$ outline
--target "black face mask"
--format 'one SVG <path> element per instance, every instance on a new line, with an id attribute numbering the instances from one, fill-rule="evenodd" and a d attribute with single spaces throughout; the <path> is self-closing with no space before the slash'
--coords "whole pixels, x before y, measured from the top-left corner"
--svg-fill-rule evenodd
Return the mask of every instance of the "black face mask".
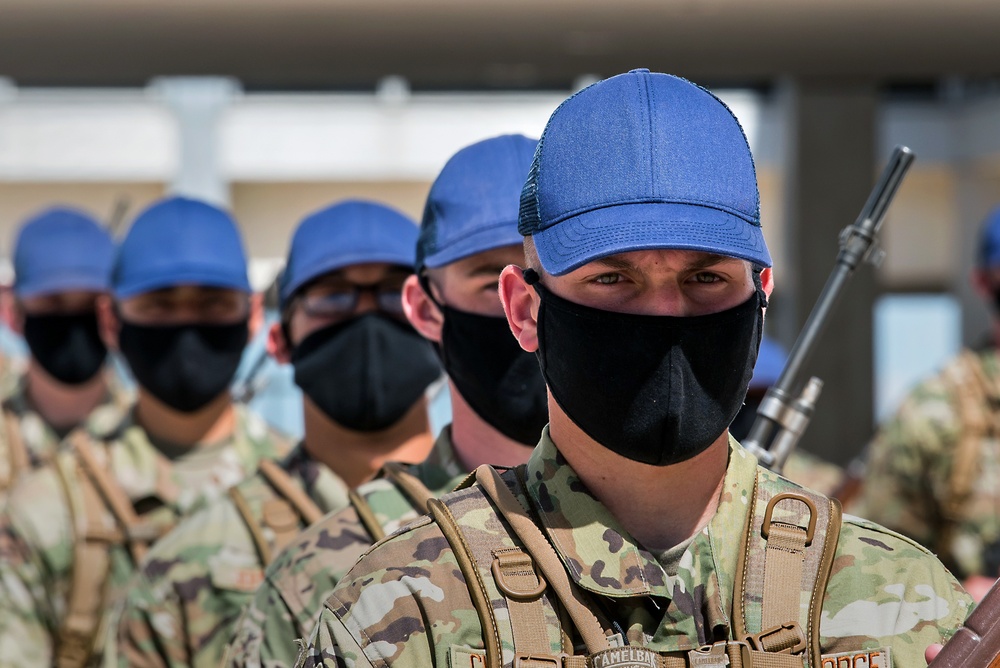
<path id="1" fill-rule="evenodd" d="M 538 317 L 539 361 L 550 392 L 568 417 L 590 437 L 617 454 L 637 462 L 663 466 L 687 460 L 705 450 L 724 432 L 739 410 L 751 379 L 762 332 L 764 296 L 759 290 L 743 304 L 719 313 L 689 317 L 654 316 L 617 313 L 583 306 L 558 297 L 537 282 L 537 273 L 525 272 L 542 298 Z"/>
<path id="2" fill-rule="evenodd" d="M 107 355 L 107 350 L 100 338 L 96 313 L 91 311 L 77 314 L 26 315 L 24 325 L 24 337 L 33 357 L 47 373 L 60 382 L 69 385 L 81 384 L 93 378 L 100 370 Z"/>
<path id="3" fill-rule="evenodd" d="M 123 322 L 119 339 L 119 347 L 139 385 L 165 404 L 181 412 L 193 412 L 203 407 L 228 389 L 239 365 L 248 337 L 247 320 L 236 323 L 223 325 L 191 324 L 164 326 L 148 326 Z"/>
<path id="4" fill-rule="evenodd" d="M 548 418 L 545 384 L 535 355 L 523 351 L 512 334 L 505 318 L 474 314 L 439 305 L 444 318 L 440 352 L 445 370 L 461 396 L 481 418 L 505 436 L 521 443 L 535 445 Z"/>
<path id="5" fill-rule="evenodd" d="M 381 313 L 371 312 L 311 333 L 297 346 L 292 355 L 295 382 L 320 410 L 337 423 L 352 430 L 366 432 L 383 430 L 398 422 L 422 395 L 426 389 L 440 374 L 440 367 L 431 345 L 407 324 Z"/>

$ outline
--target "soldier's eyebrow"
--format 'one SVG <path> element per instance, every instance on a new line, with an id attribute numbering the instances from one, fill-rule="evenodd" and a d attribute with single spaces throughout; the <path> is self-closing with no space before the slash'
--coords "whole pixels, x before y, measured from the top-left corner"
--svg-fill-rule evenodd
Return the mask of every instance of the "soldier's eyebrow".
<path id="1" fill-rule="evenodd" d="M 705 254 L 698 259 L 692 262 L 688 267 L 689 270 L 696 270 L 708 268 L 724 262 L 738 259 L 718 254 Z"/>
<path id="2" fill-rule="evenodd" d="M 613 270 L 624 271 L 633 271 L 637 269 L 636 265 L 624 258 L 613 256 L 598 258 L 595 262 L 605 268 Z"/>

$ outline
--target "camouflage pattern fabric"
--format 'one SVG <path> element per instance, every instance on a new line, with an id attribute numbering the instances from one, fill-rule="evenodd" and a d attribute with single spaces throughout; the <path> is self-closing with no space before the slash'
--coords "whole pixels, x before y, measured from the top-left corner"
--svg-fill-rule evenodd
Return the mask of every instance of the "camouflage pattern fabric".
<path id="1" fill-rule="evenodd" d="M 362 525 L 354 508 L 350 507 L 326 517 L 306 531 L 267 568 L 264 579 L 239 622 L 224 666 L 260 666 L 289 668 L 294 664 L 299 648 L 296 640 L 306 638 L 312 630 L 317 613 L 338 582 L 374 541 Z M 388 478 L 379 478 L 356 489 L 368 504 L 387 535 L 420 515 L 408 498 Z M 448 426 L 440 434 L 427 460 L 409 468 L 436 496 L 451 490 L 469 474 L 456 459 Z"/>
<path id="2" fill-rule="evenodd" d="M 910 392 L 894 417 L 882 426 L 871 444 L 860 499 L 847 509 L 906 535 L 938 553 L 943 562 L 961 578 L 981 574 L 998 577 L 997 564 L 987 565 L 989 554 L 1000 548 L 1000 428 L 1000 363 L 996 349 L 989 349 L 964 358 L 978 360 L 982 376 L 990 387 L 978 409 L 991 426 L 980 431 L 981 444 L 977 449 L 971 487 L 957 517 L 952 517 L 946 508 L 958 446 L 964 429 L 958 386 L 963 383 L 977 383 L 958 357 L 938 374 L 924 381 Z"/>
<path id="3" fill-rule="evenodd" d="M 264 563 L 248 524 L 231 497 L 226 496 L 203 508 L 183 521 L 151 550 L 131 584 L 117 628 L 110 629 L 104 664 L 108 666 L 218 666 L 240 613 L 263 578 Z M 348 486 L 327 467 L 312 459 L 301 444 L 279 463 L 293 483 L 304 491 L 324 513 L 335 511 L 349 506 Z M 306 528 L 302 518 L 281 502 L 283 498 L 259 471 L 237 486 L 272 552 L 275 548 L 275 532 L 266 523 L 265 514 L 275 512 L 274 502 L 287 509 L 278 520 L 294 523 L 299 531 Z"/>
<path id="4" fill-rule="evenodd" d="M 705 529 L 696 534 L 677 562 L 676 572 L 668 573 L 654 555 L 637 543 L 601 503 L 592 496 L 556 449 L 546 430 L 527 466 L 527 497 L 519 500 L 533 507 L 542 528 L 574 581 L 621 626 L 628 643 L 670 653 L 732 638 L 734 579 L 755 478 L 759 475 L 756 460 L 733 440 L 719 508 Z M 484 646 L 482 629 L 453 554 L 437 525 L 426 517 L 407 526 L 365 554 L 330 596 L 298 665 L 349 668 L 364 666 L 423 668 L 474 665 Z M 923 666 L 923 651 L 929 644 L 948 640 L 968 614 L 972 601 L 932 554 L 908 539 L 875 525 L 848 516 L 844 522 L 822 608 L 821 643 L 824 654 L 867 648 L 889 648 L 894 666 Z M 500 526 L 493 509 L 480 507 L 456 518 L 459 524 L 495 533 Z M 795 484 L 763 470 L 760 481 L 776 491 L 796 488 Z M 554 655 L 563 650 L 559 630 L 552 624 L 546 631 Z M 555 613 L 546 595 L 546 615 L 550 620 Z M 505 660 L 511 659 L 509 642 L 505 641 Z"/>
<path id="5" fill-rule="evenodd" d="M 82 507 L 80 498 L 67 499 L 59 475 L 68 477 L 68 488 L 75 494 L 80 485 L 75 483 L 78 473 L 74 452 L 64 450 L 49 464 L 20 479 L 10 490 L 6 509 L 0 516 L 0 643 L 5 667 L 52 665 L 53 647 L 66 611 L 78 527 L 74 525 L 74 510 Z M 188 450 L 167 445 L 153 446 L 143 429 L 134 423 L 132 412 L 111 433 L 93 436 L 96 454 L 148 524 L 164 532 L 207 500 L 221 496 L 225 490 L 255 470 L 260 459 L 282 455 L 288 446 L 259 419 L 238 406 L 234 436 L 226 440 Z M 123 599 L 126 586 L 136 570 L 126 545 L 109 543 L 111 566 L 106 597 L 105 615 Z M 89 665 L 97 665 L 99 657 L 93 656 Z"/>
<path id="6" fill-rule="evenodd" d="M 15 379 L 0 406 L 0 491 L 0 496 L 13 484 L 12 457 L 8 428 L 17 430 L 27 455 L 27 470 L 35 469 L 52 460 L 59 449 L 62 438 L 31 406 L 26 393 L 25 377 L 21 376 Z M 120 423 L 132 400 L 132 395 L 117 381 L 113 371 L 106 372 L 109 388 L 107 400 L 93 411 L 86 421 L 85 428 L 92 433 L 107 433 Z M 6 420 L 12 420 L 13 424 L 7 425 Z M 8 382 L 5 377 L 0 383 Z"/>

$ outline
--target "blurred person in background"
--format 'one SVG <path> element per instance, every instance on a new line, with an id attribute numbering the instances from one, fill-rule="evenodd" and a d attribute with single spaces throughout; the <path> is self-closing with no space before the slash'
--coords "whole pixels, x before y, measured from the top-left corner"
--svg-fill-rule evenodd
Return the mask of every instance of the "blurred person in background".
<path id="1" fill-rule="evenodd" d="M 417 247 L 418 277 L 409 278 L 402 296 L 408 319 L 420 333 L 436 345 L 449 377 L 454 422 L 440 433 L 428 461 L 404 471 L 387 466 L 382 477 L 359 488 L 351 507 L 323 519 L 297 538 L 266 571 L 264 581 L 240 621 L 224 666 L 292 667 L 298 650 L 295 640 L 307 637 L 322 603 L 359 556 L 377 540 L 425 512 L 427 499 L 448 492 L 483 462 L 512 467 L 525 462 L 547 418 L 546 392 L 535 355 L 522 351 L 510 333 L 497 293 L 498 277 L 504 266 L 524 262 L 524 250 L 516 227 L 520 193 L 537 141 L 517 134 L 490 138 L 462 149 L 447 162 L 430 190 Z"/>
<path id="2" fill-rule="evenodd" d="M 731 435 L 741 442 L 748 436 L 757 416 L 757 410 L 768 389 L 778 381 L 787 361 L 787 353 L 781 345 L 766 335 L 762 339 L 744 404 L 729 428 Z M 844 472 L 842 468 L 797 447 L 788 458 L 782 472 L 783 476 L 799 484 L 828 496 L 840 488 L 844 478 Z"/>
<path id="3" fill-rule="evenodd" d="M 228 495 L 189 517 L 152 549 L 130 589 L 119 626 L 111 629 L 105 665 L 138 666 L 218 666 L 240 613 L 263 578 L 263 569 L 297 534 L 327 513 L 348 507 L 351 489 L 370 479 L 388 461 L 415 463 L 424 460 L 432 444 L 424 392 L 442 373 L 432 347 L 405 320 L 401 295 L 405 281 L 413 277 L 417 225 L 396 210 L 370 201 L 347 201 L 324 209 L 304 219 L 294 235 L 280 291 L 282 320 L 270 328 L 269 351 L 277 361 L 294 366 L 296 382 L 303 392 L 305 434 L 302 443 L 280 462 L 265 462 L 257 473 L 238 485 Z M 117 636 L 116 656 L 109 651 Z"/>
<path id="4" fill-rule="evenodd" d="M 96 308 L 97 300 L 108 292 L 115 249 L 110 234 L 88 215 L 74 209 L 59 207 L 46 210 L 30 218 L 18 231 L 13 254 L 15 273 L 12 294 L 3 298 L 8 301 L 11 330 L 24 337 L 29 352 L 25 371 L 4 377 L 5 389 L 0 416 L 0 491 L 6 490 L 19 475 L 53 459 L 60 442 L 71 430 L 93 419 L 93 428 L 109 427 L 119 421 L 130 399 L 106 365 L 107 349 L 100 335 Z"/>
<path id="5" fill-rule="evenodd" d="M 3 666 L 85 666 L 98 664 L 102 650 L 98 640 L 111 610 L 121 603 L 126 585 L 151 544 L 207 499 L 215 498 L 256 469 L 261 460 L 283 454 L 287 448 L 260 420 L 233 403 L 229 388 L 255 318 L 242 242 L 235 223 L 225 211 L 198 201 L 175 197 L 156 203 L 139 215 L 120 246 L 112 269 L 111 295 L 98 298 L 98 315 L 104 344 L 122 354 L 137 382 L 137 399 L 124 418 L 106 433 L 75 431 L 68 448 L 49 464 L 21 478 L 10 490 L 6 507 L 0 518 L 0 643 Z"/>
<path id="6" fill-rule="evenodd" d="M 991 332 L 980 348 L 964 350 L 936 374 L 912 389 L 894 416 L 881 426 L 870 446 L 858 501 L 846 509 L 911 537 L 933 551 L 961 579 L 973 597 L 979 601 L 1000 574 L 1000 372 L 1000 224 L 1000 207 L 985 219 L 980 234 L 976 266 L 972 269 L 969 282 L 991 312 Z"/>

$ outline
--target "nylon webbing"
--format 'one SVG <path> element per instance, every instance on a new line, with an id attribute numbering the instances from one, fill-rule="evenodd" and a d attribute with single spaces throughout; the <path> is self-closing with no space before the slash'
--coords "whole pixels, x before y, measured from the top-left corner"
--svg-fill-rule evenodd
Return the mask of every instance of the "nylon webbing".
<path id="1" fill-rule="evenodd" d="M 353 489 L 348 490 L 349 501 L 355 510 L 362 524 L 374 541 L 377 542 L 385 537 L 385 532 L 372 509 L 365 499 Z"/>
<path id="2" fill-rule="evenodd" d="M 415 476 L 398 463 L 386 463 L 383 468 L 385 476 L 393 481 L 415 505 L 421 514 L 427 514 L 428 510 L 427 504 L 430 499 L 435 498 L 434 494 Z"/>
<path id="3" fill-rule="evenodd" d="M 74 545 L 72 573 L 66 612 L 57 636 L 54 651 L 54 663 L 57 668 L 81 668 L 86 665 L 93 651 L 105 603 L 107 579 L 110 569 L 110 557 L 108 539 L 125 539 L 121 533 L 112 531 L 106 524 L 113 520 L 106 515 L 105 503 L 90 477 L 80 472 L 74 484 L 80 495 L 83 513 L 74 512 Z M 63 476 L 61 467 L 57 467 L 62 481 L 69 491 L 70 482 Z M 75 504 L 70 503 L 71 509 L 75 508 Z"/>
<path id="4" fill-rule="evenodd" d="M 532 557 L 519 548 L 493 550 L 494 560 L 492 570 L 497 587 L 506 599 L 513 632 L 515 652 L 519 654 L 546 654 L 550 652 L 544 603 L 541 597 L 546 587 L 545 581 L 536 574 Z"/>
<path id="5" fill-rule="evenodd" d="M 804 528 L 777 523 L 771 523 L 766 543 L 762 621 L 762 626 L 767 629 L 786 623 L 798 621 L 800 614 L 801 584 L 807 532 Z"/>
<path id="6" fill-rule="evenodd" d="M 583 602 L 587 597 L 569 577 L 558 555 L 538 528 L 527 515 L 523 508 L 494 469 L 484 465 L 476 469 L 476 481 L 486 494 L 496 505 L 500 513 L 509 524 L 534 560 L 546 580 L 568 613 L 590 653 L 599 652 L 609 647 L 607 637 L 594 613 Z"/>
<path id="7" fill-rule="evenodd" d="M 8 444 L 10 469 L 7 484 L 11 485 L 16 481 L 20 474 L 29 468 L 31 463 L 29 455 L 21 434 L 19 418 L 8 410 L 3 410 L 2 417 Z"/>
<path id="8" fill-rule="evenodd" d="M 266 565 L 271 563 L 272 558 L 272 553 L 268 542 L 262 533 L 261 528 L 256 518 L 244 496 L 237 488 L 237 486 L 232 486 L 226 491 L 242 518 L 250 533 L 259 557 L 262 563 Z"/>
<path id="9" fill-rule="evenodd" d="M 293 506 L 304 523 L 309 526 L 322 519 L 323 513 L 319 507 L 301 488 L 296 485 L 291 476 L 272 460 L 264 459 L 259 464 L 260 471 L 265 478 L 279 494 Z"/>

